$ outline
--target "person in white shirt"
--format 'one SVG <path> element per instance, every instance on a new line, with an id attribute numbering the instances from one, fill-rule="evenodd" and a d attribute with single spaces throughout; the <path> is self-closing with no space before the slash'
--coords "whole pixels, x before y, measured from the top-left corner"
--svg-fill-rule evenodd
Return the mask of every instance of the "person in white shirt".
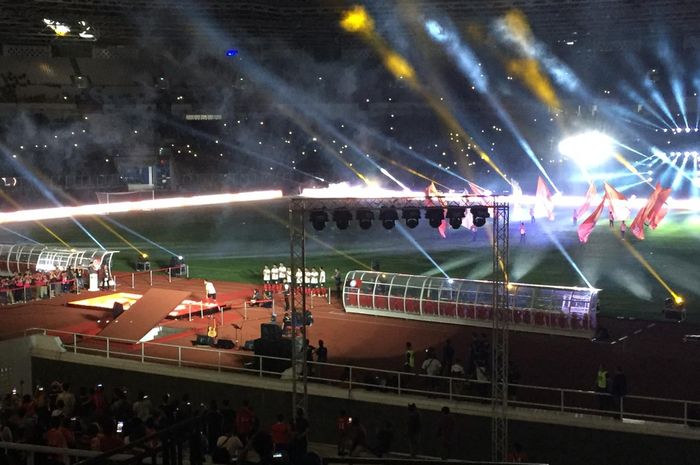
<path id="1" fill-rule="evenodd" d="M 311 276 L 311 272 L 307 267 L 304 271 L 304 281 L 307 286 L 311 285 L 310 284 Z"/>
<path id="2" fill-rule="evenodd" d="M 205 288 L 205 292 L 208 299 L 216 299 L 216 290 L 214 285 L 212 282 L 205 279 L 204 282 Z"/>
<path id="3" fill-rule="evenodd" d="M 278 266 L 279 280 L 280 283 L 284 283 L 286 280 L 287 269 L 283 263 L 280 263 L 279 268 Z"/>
<path id="4" fill-rule="evenodd" d="M 263 271 L 263 281 L 265 285 L 266 289 L 270 282 L 271 276 L 271 272 L 268 266 L 266 265 L 265 264 Z"/>
<path id="5" fill-rule="evenodd" d="M 438 379 L 434 378 L 440 375 L 442 371 L 442 365 L 440 361 L 436 357 L 434 348 L 430 347 L 427 350 L 426 358 L 421 367 L 423 372 L 430 378 L 428 382 L 430 390 L 435 390 L 437 387 Z"/>
<path id="6" fill-rule="evenodd" d="M 319 269 L 319 287 L 321 290 L 321 295 L 325 295 L 326 283 L 326 273 L 322 266 Z"/>
<path id="7" fill-rule="evenodd" d="M 319 276 L 318 271 L 314 268 L 312 268 L 310 274 L 310 286 L 312 290 L 312 294 L 317 295 L 317 290 L 319 282 Z"/>
<path id="8" fill-rule="evenodd" d="M 297 286 L 301 286 L 304 275 L 301 269 L 299 268 L 297 268 L 296 273 L 296 284 Z"/>
<path id="9" fill-rule="evenodd" d="M 279 277 L 279 269 L 277 265 L 276 264 L 272 266 L 271 271 L 271 282 L 274 284 L 278 283 Z"/>

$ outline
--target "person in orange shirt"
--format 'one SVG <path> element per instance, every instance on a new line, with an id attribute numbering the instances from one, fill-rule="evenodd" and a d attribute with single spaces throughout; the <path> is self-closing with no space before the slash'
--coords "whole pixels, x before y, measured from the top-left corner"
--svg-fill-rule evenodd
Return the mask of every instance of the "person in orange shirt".
<path id="1" fill-rule="evenodd" d="M 291 438 L 291 428 L 289 423 L 284 420 L 284 415 L 280 413 L 277 416 L 277 421 L 271 425 L 270 430 L 271 435 L 274 446 L 274 451 L 277 452 L 287 451 L 288 449 Z"/>
<path id="2" fill-rule="evenodd" d="M 350 416 L 348 416 L 345 410 L 340 410 L 340 414 L 336 421 L 336 426 L 338 438 L 337 449 L 339 456 L 343 456 L 348 454 L 348 446 L 349 432 L 352 420 Z"/>

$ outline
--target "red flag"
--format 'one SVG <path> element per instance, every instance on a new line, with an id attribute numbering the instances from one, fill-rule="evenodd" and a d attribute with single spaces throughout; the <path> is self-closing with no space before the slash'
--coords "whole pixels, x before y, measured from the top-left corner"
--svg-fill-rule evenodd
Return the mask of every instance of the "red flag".
<path id="1" fill-rule="evenodd" d="M 473 195 L 485 196 L 489 196 L 492 195 L 491 191 L 481 187 L 474 183 L 470 181 L 467 181 L 469 187 L 472 192 Z"/>
<path id="2" fill-rule="evenodd" d="M 591 203 L 595 197 L 597 192 L 595 186 L 592 182 L 587 191 L 584 203 L 576 212 L 576 217 L 581 218 L 587 211 L 590 207 Z"/>
<path id="3" fill-rule="evenodd" d="M 605 202 L 605 196 L 598 206 L 589 217 L 584 220 L 578 227 L 578 234 L 580 242 L 586 243 L 600 216 L 603 210 Z"/>
<path id="4" fill-rule="evenodd" d="M 644 207 L 641 208 L 635 217 L 630 227 L 631 233 L 636 237 L 641 240 L 645 239 L 644 230 L 644 226 L 647 221 L 648 213 L 654 205 L 661 190 L 660 184 L 658 183 L 647 201 Z"/>
<path id="5" fill-rule="evenodd" d="M 552 221 L 554 220 L 553 207 L 553 203 L 551 199 L 551 194 L 544 181 L 540 175 L 538 178 L 536 193 L 536 204 L 541 205 L 544 209 L 546 213 L 549 220 Z"/>
<path id="6" fill-rule="evenodd" d="M 440 205 L 444 207 L 446 203 L 442 197 L 442 195 L 437 189 L 434 182 L 431 182 L 427 189 L 426 194 L 430 198 L 432 203 L 434 204 L 433 198 L 437 197 Z M 447 221 L 444 218 L 438 228 L 438 231 L 442 238 L 446 238 Z M 443 210 L 443 216 L 445 216 L 448 210 Z"/>
<path id="7" fill-rule="evenodd" d="M 613 213 L 614 219 L 620 221 L 629 219 L 630 211 L 627 205 L 627 200 L 625 196 L 606 183 L 604 183 L 605 196 L 607 197 L 609 203 L 610 209 Z"/>
<path id="8" fill-rule="evenodd" d="M 668 208 L 666 202 L 671 192 L 671 187 L 666 189 L 660 189 L 653 206 L 647 210 L 647 214 L 646 218 L 651 228 L 656 230 L 656 228 L 668 212 Z"/>

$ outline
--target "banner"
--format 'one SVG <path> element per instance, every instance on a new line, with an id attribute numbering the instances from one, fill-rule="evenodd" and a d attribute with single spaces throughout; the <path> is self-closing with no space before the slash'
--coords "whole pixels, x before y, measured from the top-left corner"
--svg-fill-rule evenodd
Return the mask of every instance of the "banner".
<path id="1" fill-rule="evenodd" d="M 606 183 L 604 183 L 605 196 L 608 198 L 609 207 L 613 214 L 615 221 L 620 221 L 627 220 L 630 215 L 630 211 L 627 205 L 627 200 L 625 196 Z"/>
<path id="2" fill-rule="evenodd" d="M 535 208 L 540 207 L 544 210 L 548 219 L 552 222 L 554 220 L 553 205 L 551 198 L 551 194 L 544 181 L 540 175 L 537 182 L 536 196 L 536 204 Z"/>
<path id="3" fill-rule="evenodd" d="M 598 206 L 589 217 L 584 220 L 578 227 L 578 234 L 580 242 L 586 243 L 600 216 L 603 210 L 606 198 L 604 197 Z"/>
<path id="4" fill-rule="evenodd" d="M 659 185 L 656 186 L 660 189 L 653 205 L 649 210 L 648 208 L 646 219 L 651 229 L 655 229 L 660 223 L 668 212 L 668 208 L 666 204 L 671 192 L 671 188 L 661 189 Z"/>
<path id="5" fill-rule="evenodd" d="M 597 193 L 595 186 L 592 182 L 587 191 L 584 203 L 576 212 L 576 217 L 580 219 L 589 209 Z"/>

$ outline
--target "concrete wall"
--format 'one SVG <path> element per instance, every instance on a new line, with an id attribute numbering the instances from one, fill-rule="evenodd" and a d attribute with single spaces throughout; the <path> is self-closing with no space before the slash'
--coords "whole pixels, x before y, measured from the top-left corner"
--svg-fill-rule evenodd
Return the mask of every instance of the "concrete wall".
<path id="1" fill-rule="evenodd" d="M 524 445 L 532 461 L 563 465 L 676 464 L 695 464 L 700 454 L 700 443 L 695 441 L 636 434 L 623 433 L 522 421 L 511 421 L 509 427 L 511 442 L 518 441 Z M 53 379 L 70 380 L 75 388 L 103 383 L 109 393 L 114 386 L 127 386 L 132 396 L 138 389 L 144 389 L 156 400 L 166 391 L 178 397 L 187 392 L 195 403 L 206 403 L 212 399 L 229 399 L 235 409 L 246 398 L 255 408 L 263 426 L 269 426 L 277 413 L 281 412 L 288 416 L 291 411 L 291 393 L 237 385 L 135 372 L 101 366 L 91 366 L 35 357 L 32 361 L 32 372 L 36 383 L 49 384 Z M 406 451 L 405 434 L 406 407 L 326 397 L 310 397 L 311 441 L 335 444 L 335 419 L 340 409 L 346 409 L 354 418 L 361 419 L 371 438 L 373 429 L 384 419 L 389 419 L 394 426 L 396 440 L 395 451 Z M 455 457 L 477 460 L 488 460 L 490 453 L 490 419 L 484 416 L 456 415 L 458 436 L 456 440 Z M 422 454 L 435 454 L 435 434 L 440 412 L 423 408 L 418 401 L 423 423 Z"/>

